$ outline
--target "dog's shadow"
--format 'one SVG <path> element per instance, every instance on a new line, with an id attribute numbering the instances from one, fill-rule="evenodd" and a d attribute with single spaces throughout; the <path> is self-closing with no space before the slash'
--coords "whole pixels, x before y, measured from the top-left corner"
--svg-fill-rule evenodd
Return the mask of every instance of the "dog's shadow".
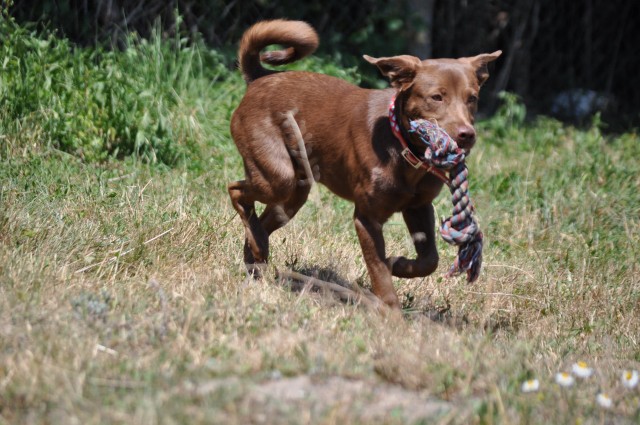
<path id="1" fill-rule="evenodd" d="M 323 281 L 334 283 L 349 289 L 353 289 L 354 285 L 350 283 L 347 279 L 343 277 L 333 269 L 329 267 L 325 267 L 314 265 L 304 265 L 300 266 L 294 265 L 290 267 L 293 271 L 309 277 Z M 298 285 L 291 290 L 297 290 L 299 285 Z"/>
<path id="2" fill-rule="evenodd" d="M 275 271 L 278 282 L 293 292 L 302 294 L 309 293 L 322 295 L 327 299 L 331 299 L 337 302 L 342 302 L 346 304 L 351 304 L 362 303 L 369 307 L 374 306 L 378 301 L 376 297 L 365 287 L 356 283 L 353 284 L 343 277 L 332 268 L 312 265 L 312 266 L 289 264 L 287 269 Z"/>
<path id="3" fill-rule="evenodd" d="M 281 273 L 278 280 L 290 290 L 299 293 L 312 292 L 331 296 L 335 301 L 353 305 L 354 298 L 341 296 L 334 291 L 328 290 L 326 285 L 322 285 L 321 282 L 326 282 L 337 285 L 357 293 L 364 290 L 368 292 L 368 288 L 359 280 L 352 284 L 332 268 L 315 265 L 303 265 L 289 264 L 292 273 Z M 449 304 L 442 306 L 437 305 L 429 301 L 418 306 L 418 302 L 412 294 L 405 294 L 402 298 L 403 315 L 409 320 L 425 317 L 434 322 L 457 329 L 466 328 L 470 324 L 466 315 L 456 313 Z M 301 275 L 298 279 L 294 275 Z"/>

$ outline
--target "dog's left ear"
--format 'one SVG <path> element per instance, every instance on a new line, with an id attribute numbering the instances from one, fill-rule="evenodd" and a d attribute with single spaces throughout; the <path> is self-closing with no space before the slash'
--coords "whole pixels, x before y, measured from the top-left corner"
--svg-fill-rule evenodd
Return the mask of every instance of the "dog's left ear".
<path id="1" fill-rule="evenodd" d="M 481 54 L 474 57 L 466 58 L 476 70 L 476 74 L 478 81 L 479 85 L 482 86 L 489 76 L 487 64 L 490 62 L 495 61 L 502 53 L 501 49 L 492 53 L 488 54 Z"/>
<path id="2" fill-rule="evenodd" d="M 393 88 L 406 89 L 413 83 L 414 78 L 421 63 L 420 59 L 416 57 L 408 55 L 403 55 L 391 57 L 375 58 L 363 54 L 363 58 L 372 64 L 377 66 L 383 74 L 389 79 Z"/>

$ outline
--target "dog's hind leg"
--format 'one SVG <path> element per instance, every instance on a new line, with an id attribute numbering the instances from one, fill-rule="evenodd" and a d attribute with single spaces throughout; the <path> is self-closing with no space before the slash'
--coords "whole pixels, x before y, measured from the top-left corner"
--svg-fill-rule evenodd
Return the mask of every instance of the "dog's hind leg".
<path id="1" fill-rule="evenodd" d="M 309 195 L 311 188 L 315 181 L 309 160 L 307 149 L 303 137 L 301 129 L 294 116 L 294 111 L 289 111 L 283 114 L 284 120 L 281 125 L 284 137 L 293 139 L 291 144 L 295 143 L 297 149 L 293 148 L 288 149 L 291 157 L 297 159 L 298 166 L 296 170 L 297 174 L 297 185 L 291 192 L 288 198 L 284 203 L 267 205 L 267 207 L 260 217 L 261 222 L 269 235 L 274 231 L 282 227 L 288 223 L 305 203 Z"/>
<path id="2" fill-rule="evenodd" d="M 287 224 L 295 215 L 307 200 L 311 187 L 310 185 L 298 186 L 288 200 L 281 204 L 269 204 L 259 218 L 266 232 L 270 235 L 271 233 Z"/>
<path id="3" fill-rule="evenodd" d="M 245 147 L 249 144 L 252 152 L 244 157 L 246 179 L 230 183 L 228 189 L 234 209 L 237 211 L 245 227 L 244 261 L 250 274 L 257 278 L 261 276 L 260 270 L 267 263 L 269 254 L 269 235 L 272 231 L 270 221 L 265 219 L 265 223 L 269 225 L 269 230 L 265 229 L 263 222 L 257 215 L 255 209 L 255 201 L 268 205 L 265 212 L 274 210 L 276 205 L 286 205 L 289 198 L 294 198 L 298 188 L 296 174 L 292 160 L 284 143 L 276 137 L 271 138 L 265 137 L 263 139 L 246 141 L 239 138 L 235 141 L 242 140 L 241 145 Z M 268 128 L 263 132 L 268 135 Z"/>
<path id="4" fill-rule="evenodd" d="M 234 208 L 238 213 L 242 221 L 245 228 L 244 257 L 245 264 L 250 274 L 257 278 L 261 277 L 261 265 L 266 264 L 268 256 L 268 235 L 260 222 L 255 210 L 255 203 L 253 199 L 250 195 L 250 189 L 245 179 L 228 184 L 228 191 Z"/>

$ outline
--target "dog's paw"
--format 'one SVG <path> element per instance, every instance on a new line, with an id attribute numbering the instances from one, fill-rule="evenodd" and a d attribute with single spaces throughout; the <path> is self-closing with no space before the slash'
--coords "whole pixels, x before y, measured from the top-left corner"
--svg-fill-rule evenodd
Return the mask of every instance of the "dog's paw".
<path id="1" fill-rule="evenodd" d="M 262 279 L 263 275 L 265 270 L 266 272 L 267 264 L 265 263 L 246 263 L 245 265 L 247 272 L 247 280 L 249 281 L 254 280 L 258 280 Z"/>

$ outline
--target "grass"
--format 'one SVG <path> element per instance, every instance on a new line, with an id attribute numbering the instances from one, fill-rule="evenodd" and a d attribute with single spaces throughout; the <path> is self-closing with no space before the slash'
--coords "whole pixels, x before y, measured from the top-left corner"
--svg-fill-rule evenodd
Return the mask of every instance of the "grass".
<path id="1" fill-rule="evenodd" d="M 638 278 L 640 227 L 640 143 L 636 133 L 604 137 L 599 121 L 582 131 L 545 118 L 525 124 L 523 107 L 507 95 L 502 111 L 479 125 L 480 142 L 469 162 L 472 194 L 486 238 L 484 273 L 476 285 L 442 278 L 456 251 L 440 242 L 441 267 L 425 279 L 395 280 L 405 306 L 405 320 L 382 317 L 322 295 L 292 293 L 270 275 L 262 282 L 246 282 L 241 257 L 242 228 L 226 196 L 226 183 L 242 176 L 241 162 L 228 133 L 228 118 L 245 89 L 241 80 L 216 53 L 178 40 L 135 42 L 123 53 L 71 49 L 64 40 L 11 26 L 10 33 L 22 40 L 24 51 L 11 53 L 20 43 L 2 44 L 0 129 L 0 424 L 9 423 L 531 423 L 636 423 L 640 418 L 640 392 L 621 387 L 621 370 L 640 368 L 640 288 Z M 352 206 L 321 189 L 293 221 L 272 237 L 272 267 L 314 271 L 369 285 L 351 219 Z M 581 359 L 595 369 L 595 375 L 565 390 L 554 383 L 553 376 Z M 411 243 L 398 215 L 385 226 L 389 253 L 412 254 Z M 118 79 L 104 89 L 125 115 L 118 119 L 92 90 L 107 78 L 107 64 Z M 315 59 L 300 65 L 354 79 L 353 71 L 339 69 L 327 61 Z M 609 393 L 615 402 L 612 410 L 599 409 L 594 399 L 599 390 Z M 540 391 L 523 395 L 519 386 L 528 378 L 540 379 Z M 52 83 L 35 94 L 38 68 Z M 445 193 L 435 205 L 440 217 L 451 210 Z M 87 80 L 73 75 L 80 66 Z"/>

